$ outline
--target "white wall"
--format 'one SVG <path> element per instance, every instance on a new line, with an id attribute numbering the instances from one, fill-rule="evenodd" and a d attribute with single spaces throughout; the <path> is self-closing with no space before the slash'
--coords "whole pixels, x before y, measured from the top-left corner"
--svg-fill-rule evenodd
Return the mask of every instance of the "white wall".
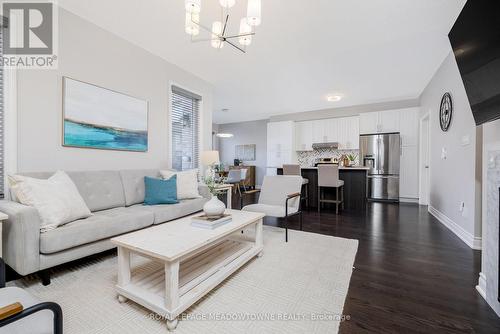
<path id="1" fill-rule="evenodd" d="M 480 210 L 477 199 L 480 195 L 476 189 L 476 129 L 475 124 L 470 106 L 453 53 L 448 55 L 424 91 L 421 96 L 421 114 L 430 113 L 430 197 L 429 210 L 448 227 L 465 241 L 469 246 L 480 247 L 481 228 L 476 209 Z M 439 124 L 439 109 L 441 98 L 446 91 L 452 94 L 454 109 L 452 123 L 450 129 L 446 133 L 441 130 Z M 447 152 L 446 160 L 441 158 L 443 147 Z M 459 209 L 461 201 L 465 203 L 465 209 L 461 213 Z M 471 142 L 466 145 L 461 144 L 466 137 Z"/>
<path id="2" fill-rule="evenodd" d="M 211 148 L 212 108 L 212 86 L 191 74 L 67 11 L 60 9 L 59 16 L 59 70 L 26 70 L 18 72 L 18 171 L 23 172 L 36 171 L 117 169 L 150 168 L 168 167 L 170 163 L 169 108 L 169 84 L 174 83 L 203 96 L 201 121 L 202 127 L 202 146 L 206 149 Z M 149 149 L 146 153 L 85 149 L 62 147 L 62 76 L 69 77 L 104 87 L 149 101 Z"/>
<path id="3" fill-rule="evenodd" d="M 233 164 L 233 160 L 235 159 L 235 145 L 256 144 L 256 161 L 245 161 L 244 163 L 248 165 L 256 165 L 256 185 L 262 185 L 263 179 L 266 174 L 267 148 L 267 120 L 259 120 L 261 121 L 256 121 L 236 123 L 220 124 L 218 127 L 218 133 L 231 133 L 235 136 L 231 138 L 221 138 L 218 142 L 220 153 L 220 160 L 226 164 Z"/>

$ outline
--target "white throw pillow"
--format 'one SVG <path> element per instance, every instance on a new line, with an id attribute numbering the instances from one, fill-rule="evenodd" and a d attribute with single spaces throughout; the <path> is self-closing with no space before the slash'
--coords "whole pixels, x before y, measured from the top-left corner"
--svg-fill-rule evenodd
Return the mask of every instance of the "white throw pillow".
<path id="1" fill-rule="evenodd" d="M 13 175 L 9 176 L 9 180 L 12 190 L 20 203 L 37 208 L 41 219 L 40 231 L 43 232 L 54 229 L 63 224 L 79 219 L 86 218 L 92 215 L 74 183 L 66 173 L 62 171 L 58 171 L 48 179 L 39 179 L 18 175 Z"/>
<path id="2" fill-rule="evenodd" d="M 160 171 L 162 178 L 167 179 L 171 178 L 174 174 L 177 176 L 177 200 L 188 199 L 199 198 L 201 197 L 198 190 L 198 169 L 192 169 L 194 170 L 181 171 L 181 172 L 169 170 L 164 170 Z"/>

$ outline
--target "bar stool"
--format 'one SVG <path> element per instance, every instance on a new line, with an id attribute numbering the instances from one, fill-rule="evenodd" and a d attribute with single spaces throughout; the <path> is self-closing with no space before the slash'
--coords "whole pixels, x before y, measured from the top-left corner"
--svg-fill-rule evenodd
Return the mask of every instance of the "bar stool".
<path id="1" fill-rule="evenodd" d="M 339 179 L 339 171 L 338 166 L 334 165 L 318 165 L 318 212 L 322 211 L 321 210 L 321 203 L 336 203 L 336 213 L 338 216 L 339 209 L 339 205 L 342 205 L 342 209 L 344 209 L 344 181 Z M 335 200 L 331 200 L 323 199 L 322 194 L 321 188 L 336 188 L 336 196 Z M 341 197 L 339 199 L 339 189 L 341 190 L 340 193 Z"/>
<path id="2" fill-rule="evenodd" d="M 301 169 L 300 165 L 296 164 L 284 164 L 283 167 L 283 175 L 296 175 L 301 176 Z M 307 209 L 309 207 L 308 190 L 309 179 L 302 177 L 302 186 L 305 190 L 305 196 L 301 196 L 301 201 L 305 200 Z"/>

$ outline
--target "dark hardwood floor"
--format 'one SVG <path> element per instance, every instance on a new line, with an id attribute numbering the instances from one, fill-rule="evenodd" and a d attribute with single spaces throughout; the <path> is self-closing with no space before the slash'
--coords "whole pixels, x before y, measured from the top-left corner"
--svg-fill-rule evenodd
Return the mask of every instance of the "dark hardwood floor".
<path id="1" fill-rule="evenodd" d="M 429 214 L 426 207 L 410 204 L 400 204 L 370 203 L 365 211 L 345 211 L 337 217 L 332 209 L 323 211 L 320 216 L 316 211 L 304 212 L 303 230 L 328 235 L 359 240 L 359 246 L 354 269 L 343 314 L 350 316 L 350 320 L 343 322 L 340 327 L 340 333 L 500 333 L 500 320 L 475 289 L 481 264 L 481 252 L 472 250 L 450 231 Z M 265 225 L 281 226 L 281 221 L 266 217 Z M 291 228 L 299 229 L 298 218 L 289 223 Z M 238 198 L 233 198 L 233 208 L 239 208 Z"/>

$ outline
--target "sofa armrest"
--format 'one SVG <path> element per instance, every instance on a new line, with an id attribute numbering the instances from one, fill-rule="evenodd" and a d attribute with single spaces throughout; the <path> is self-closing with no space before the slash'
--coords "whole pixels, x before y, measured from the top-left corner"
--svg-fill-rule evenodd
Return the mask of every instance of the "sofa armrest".
<path id="1" fill-rule="evenodd" d="M 11 201 L 0 201 L 0 212 L 6 213 L 9 217 L 3 224 L 3 233 L 2 237 L 3 245 L 3 258 L 6 263 L 19 274 L 25 275 L 39 271 L 39 263 L 40 253 L 39 249 L 40 237 L 40 226 L 41 222 L 38 212 L 35 208 Z"/>
<path id="2" fill-rule="evenodd" d="M 203 197 L 207 199 L 211 199 L 211 195 L 208 186 L 204 184 L 199 184 L 198 188 L 199 194 Z"/>

